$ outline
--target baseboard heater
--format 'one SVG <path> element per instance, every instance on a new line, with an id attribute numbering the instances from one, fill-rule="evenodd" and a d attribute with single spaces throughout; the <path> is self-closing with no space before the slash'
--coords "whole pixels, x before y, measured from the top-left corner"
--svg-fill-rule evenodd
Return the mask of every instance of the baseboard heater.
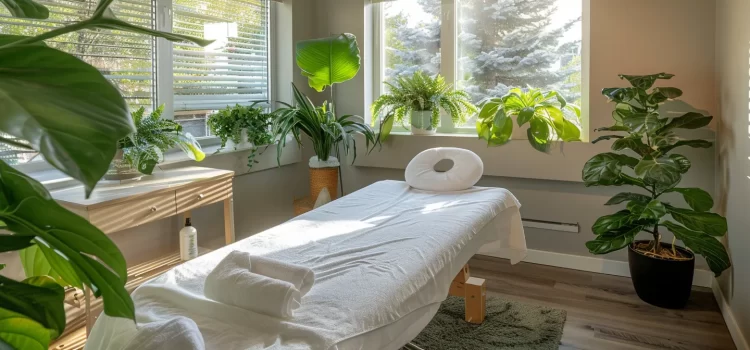
<path id="1" fill-rule="evenodd" d="M 522 221 L 524 227 L 566 232 L 571 232 L 576 233 L 580 232 L 580 227 L 578 223 L 569 223 L 546 221 L 542 220 L 528 219 L 524 218 Z"/>

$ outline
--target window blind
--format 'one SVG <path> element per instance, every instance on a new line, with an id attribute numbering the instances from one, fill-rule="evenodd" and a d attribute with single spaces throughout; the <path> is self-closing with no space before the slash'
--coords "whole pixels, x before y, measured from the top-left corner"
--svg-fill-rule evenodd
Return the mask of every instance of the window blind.
<path id="1" fill-rule="evenodd" d="M 213 44 L 203 48 L 193 44 L 173 43 L 173 71 L 174 111 L 183 111 L 216 110 L 237 104 L 247 105 L 257 101 L 267 101 L 269 97 L 268 92 L 268 22 L 269 0 L 173 0 L 173 22 L 172 31 L 176 33 L 197 36 L 215 40 Z"/>
<path id="2" fill-rule="evenodd" d="M 94 31 L 94 30 L 71 33 L 45 41 L 50 46 L 69 53 L 99 69 L 119 90 L 132 109 L 142 106 L 151 108 L 155 98 L 153 57 L 155 41 L 149 36 L 109 30 Z M 49 19 L 43 20 L 14 18 L 5 10 L 0 10 L 0 33 L 16 35 L 34 36 L 64 25 L 89 18 L 95 10 L 98 0 L 61 0 L 49 1 L 38 1 L 50 9 Z M 153 6 L 151 0 L 118 0 L 110 7 L 116 16 L 131 23 L 147 27 L 154 27 Z M 12 164 L 24 163 L 34 158 L 36 152 L 21 149 L 0 143 L 0 158 Z"/>
<path id="3" fill-rule="evenodd" d="M 154 67 L 152 57 L 155 43 L 150 36 L 106 30 L 96 31 L 90 30 L 71 33 L 45 41 L 48 45 L 74 55 L 99 69 L 121 92 L 131 107 L 144 106 L 151 107 L 154 96 L 153 79 Z M 39 1 L 50 9 L 49 19 L 43 20 L 35 20 L 14 18 L 7 12 L 0 13 L 0 33 L 33 36 L 73 22 L 87 19 L 92 15 L 97 5 L 98 0 L 55 0 L 57 1 Z M 151 0 L 118 0 L 110 7 L 119 18 L 134 24 L 153 28 L 153 8 Z"/>

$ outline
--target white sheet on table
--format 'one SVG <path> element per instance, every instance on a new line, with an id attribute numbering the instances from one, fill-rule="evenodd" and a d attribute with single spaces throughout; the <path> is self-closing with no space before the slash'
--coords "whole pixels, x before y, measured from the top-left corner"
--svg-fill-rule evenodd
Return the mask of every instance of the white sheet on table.
<path id="1" fill-rule="evenodd" d="M 143 285 L 133 293 L 139 324 L 159 321 L 179 315 L 190 317 L 199 327 L 208 349 L 329 349 L 344 340 L 387 325 L 422 307 L 445 299 L 451 279 L 486 240 L 475 239 L 482 228 L 501 212 L 509 216 L 496 230 L 496 237 L 486 238 L 506 242 L 503 248 L 515 253 L 515 261 L 522 259 L 526 251 L 517 200 L 509 191 L 497 188 L 476 188 L 454 192 L 428 192 L 412 189 L 403 182 L 383 180 L 288 222 L 186 263 Z M 316 282 L 292 320 L 281 320 L 215 302 L 203 296 L 203 281 L 212 268 L 232 250 L 241 250 L 310 267 L 316 273 Z M 114 333 L 121 323 L 103 315 L 97 322 L 87 345 L 88 349 L 120 348 L 105 337 Z"/>

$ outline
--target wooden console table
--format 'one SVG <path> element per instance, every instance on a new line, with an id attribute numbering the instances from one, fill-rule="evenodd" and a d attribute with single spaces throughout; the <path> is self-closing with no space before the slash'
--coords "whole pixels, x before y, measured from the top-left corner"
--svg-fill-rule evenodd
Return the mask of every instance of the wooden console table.
<path id="1" fill-rule="evenodd" d="M 109 234 L 161 219 L 181 214 L 186 217 L 190 217 L 190 210 L 223 201 L 224 211 L 225 243 L 229 244 L 235 241 L 233 213 L 232 180 L 235 172 L 230 171 L 198 167 L 185 167 L 156 173 L 138 180 L 112 181 L 103 181 L 99 183 L 89 198 L 85 198 L 82 186 L 63 189 L 51 192 L 54 199 L 67 209 L 85 218 L 105 233 Z M 73 298 L 67 298 L 66 313 L 67 322 L 66 331 L 51 348 L 68 349 L 82 348 L 88 333 L 101 309 L 101 299 L 93 299 L 86 293 L 79 291 L 69 291 Z M 182 262 L 178 252 L 174 254 L 128 268 L 128 277 L 126 288 L 130 293 L 146 281 L 163 273 Z M 211 250 L 201 248 L 198 252 L 203 253 Z"/>

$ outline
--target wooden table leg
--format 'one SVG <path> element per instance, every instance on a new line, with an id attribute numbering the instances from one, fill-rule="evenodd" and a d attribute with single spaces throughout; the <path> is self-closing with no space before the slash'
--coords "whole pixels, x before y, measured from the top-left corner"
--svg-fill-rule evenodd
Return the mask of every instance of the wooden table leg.
<path id="1" fill-rule="evenodd" d="M 483 323 L 486 315 L 486 288 L 484 279 L 474 277 L 470 277 L 465 284 L 465 320 L 470 323 L 477 324 Z"/>
<path id="2" fill-rule="evenodd" d="M 225 243 L 230 244 L 235 242 L 234 222 L 233 207 L 233 198 L 231 197 L 224 200 L 224 215 L 225 237 Z"/>
<path id="3" fill-rule="evenodd" d="M 91 293 L 89 288 L 85 284 L 83 287 L 83 291 L 85 302 L 85 308 L 86 330 L 87 337 L 90 333 L 95 321 L 92 316 L 91 307 L 91 299 L 93 298 L 93 294 Z"/>

